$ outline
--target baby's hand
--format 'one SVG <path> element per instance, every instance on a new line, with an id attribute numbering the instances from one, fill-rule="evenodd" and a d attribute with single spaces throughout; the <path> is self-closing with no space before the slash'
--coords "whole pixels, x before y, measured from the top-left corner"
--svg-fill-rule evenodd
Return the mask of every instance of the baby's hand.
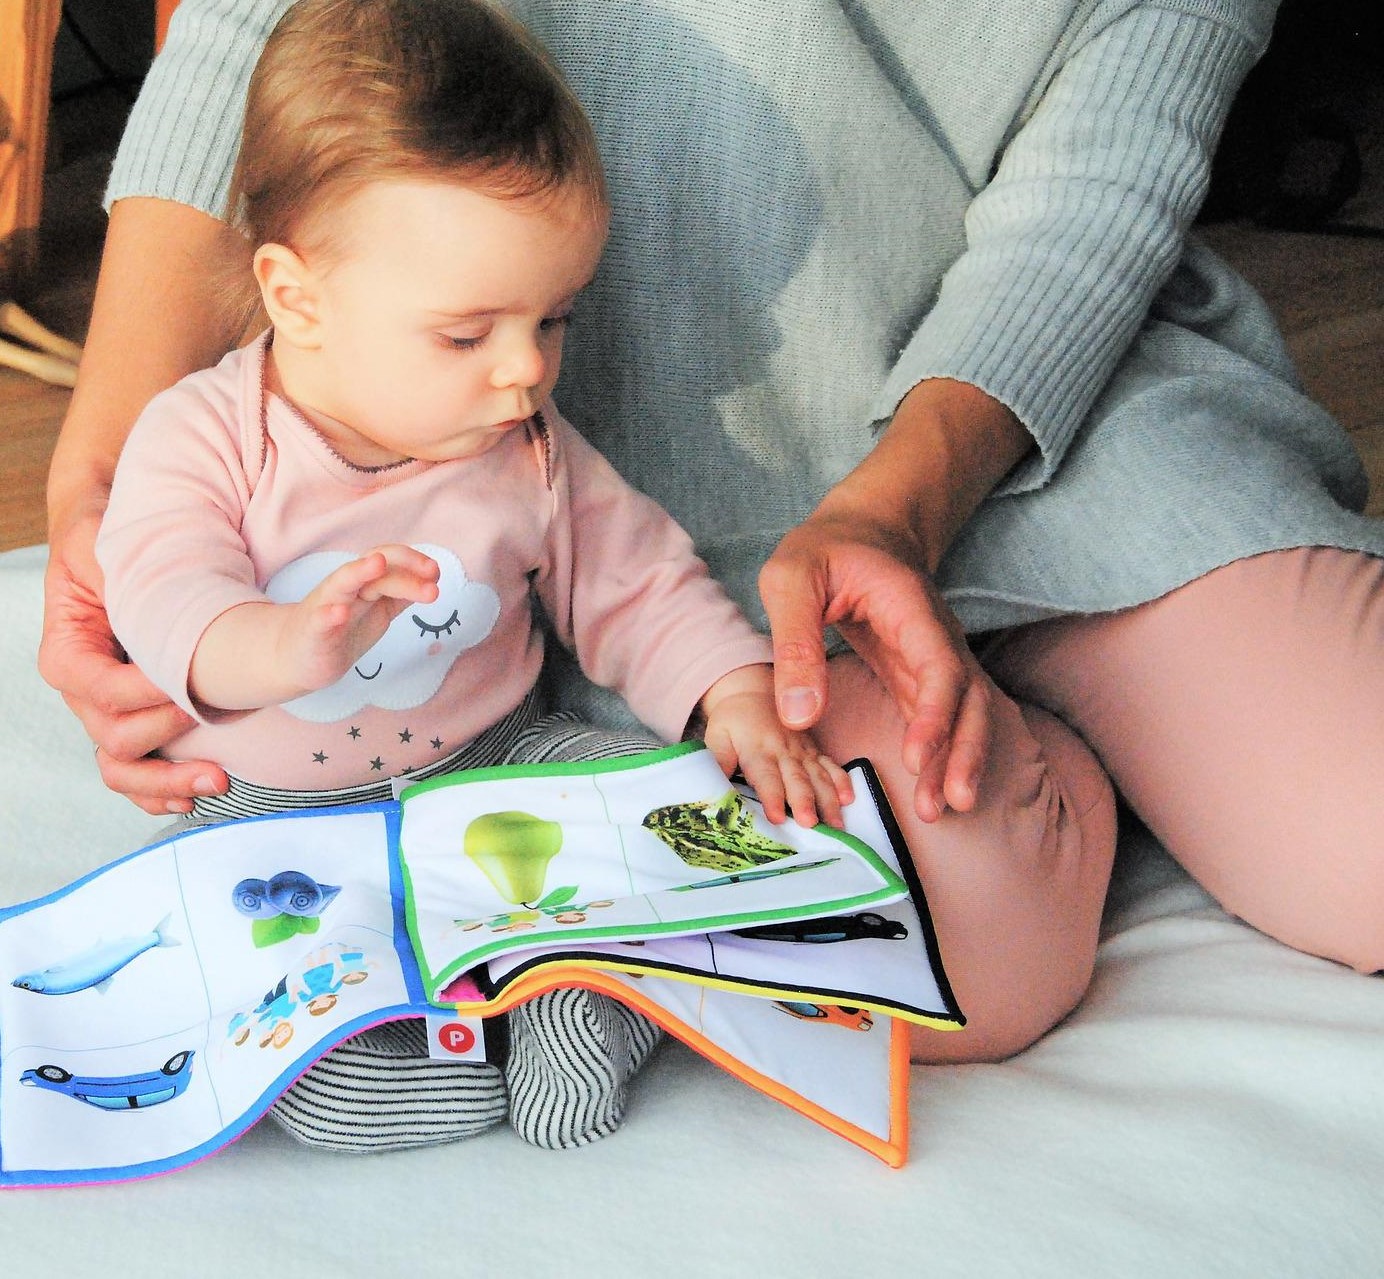
<path id="1" fill-rule="evenodd" d="M 391 544 L 379 547 L 331 572 L 299 603 L 295 623 L 281 636 L 285 655 L 308 691 L 330 686 L 383 636 L 394 618 L 410 603 L 430 603 L 438 597 L 439 565 L 427 555 L 407 545 Z"/>
<path id="2" fill-rule="evenodd" d="M 393 619 L 409 602 L 428 603 L 437 598 L 439 567 L 431 558 L 406 545 L 384 545 L 332 572 L 300 602 L 280 604 L 258 599 L 226 610 L 206 628 L 193 653 L 187 684 L 193 701 L 210 710 L 230 712 L 276 705 L 335 683 L 384 633 Z"/>
<path id="3" fill-rule="evenodd" d="M 738 768 L 755 791 L 770 823 L 784 822 L 789 810 L 800 826 L 813 827 L 820 821 L 838 828 L 842 825 L 842 807 L 854 798 L 850 780 L 838 765 L 821 753 L 811 733 L 788 730 L 779 720 L 775 704 L 772 667 L 761 665 L 740 668 L 719 679 L 702 698 L 701 706 L 706 722 L 704 741 L 728 776 Z"/>

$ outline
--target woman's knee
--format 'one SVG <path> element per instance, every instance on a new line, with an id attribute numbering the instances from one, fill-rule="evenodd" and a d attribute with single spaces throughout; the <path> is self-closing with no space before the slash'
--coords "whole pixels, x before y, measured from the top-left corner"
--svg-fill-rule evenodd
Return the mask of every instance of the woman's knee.
<path id="1" fill-rule="evenodd" d="M 820 732 L 823 748 L 841 758 L 865 756 L 873 761 L 920 876 L 946 970 L 968 1024 L 962 1032 L 918 1031 L 913 1043 L 916 1058 L 929 1061 L 995 1061 L 1027 1047 L 1071 1011 L 1089 984 L 1115 841 L 1114 794 L 1097 761 L 1074 733 L 1046 712 L 1018 705 L 995 690 L 995 738 L 975 810 L 962 814 L 949 812 L 935 823 L 924 823 L 912 812 L 912 778 L 900 762 L 903 724 L 886 692 L 859 661 L 838 659 L 833 662 L 828 717 Z"/>
<path id="2" fill-rule="evenodd" d="M 1064 620 L 1028 628 L 998 650 L 995 666 L 1003 685 L 1058 711 L 1092 743 L 1125 797 L 1171 852 L 1229 912 L 1298 949 L 1373 972 L 1384 966 L 1384 660 L 1384 560 L 1328 548 L 1302 548 L 1238 560 L 1146 605 L 1118 614 Z"/>

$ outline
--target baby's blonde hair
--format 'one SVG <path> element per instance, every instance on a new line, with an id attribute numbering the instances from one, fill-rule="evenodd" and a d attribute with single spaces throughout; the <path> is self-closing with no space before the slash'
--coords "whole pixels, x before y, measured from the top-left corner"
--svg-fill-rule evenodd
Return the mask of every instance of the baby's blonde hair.
<path id="1" fill-rule="evenodd" d="M 241 144 L 231 184 L 227 220 L 244 233 L 245 258 L 232 268 L 243 281 L 249 311 L 258 300 L 248 268 L 250 256 L 261 243 L 282 243 L 302 252 L 330 254 L 334 246 L 327 214 L 368 183 L 391 178 L 457 181 L 499 198 L 539 197 L 560 190 L 578 190 L 590 200 L 593 214 L 605 212 L 606 192 L 597 145 L 588 119 L 547 53 L 517 22 L 482 0 L 299 0 L 286 11 L 267 42 L 250 82 Z"/>

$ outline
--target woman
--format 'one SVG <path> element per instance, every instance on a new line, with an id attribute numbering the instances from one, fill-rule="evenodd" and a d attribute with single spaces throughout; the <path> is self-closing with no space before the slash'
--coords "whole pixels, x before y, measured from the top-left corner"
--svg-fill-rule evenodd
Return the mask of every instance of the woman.
<path id="1" fill-rule="evenodd" d="M 609 0 L 577 7 L 534 0 L 507 5 L 547 44 L 593 117 L 608 168 L 615 217 L 607 259 L 572 331 L 564 374 L 568 414 L 632 481 L 675 513 L 732 595 L 773 630 L 781 717 L 815 729 L 829 753 L 873 757 L 906 825 L 968 1031 L 914 1039 L 919 1060 L 991 1060 L 1021 1050 L 1071 1010 L 1088 984 L 1114 844 L 1113 786 L 1225 907 L 1292 945 L 1371 971 L 1384 966 L 1384 812 L 1376 775 L 1384 752 L 1384 533 L 1359 515 L 1364 476 L 1341 430 L 1301 395 L 1266 309 L 1225 266 L 1185 240 L 1230 98 L 1269 38 L 1268 0 L 973 0 L 960 4 Z M 160 812 L 225 785 L 218 770 L 145 758 L 186 723 L 113 648 L 90 550 L 115 458 L 132 418 L 155 391 L 217 358 L 241 337 L 203 264 L 218 240 L 244 78 L 282 0 L 185 0 L 130 122 L 112 178 L 110 227 L 84 365 L 50 478 L 51 556 L 42 669 L 88 727 L 106 783 Z M 618 713 L 558 671 L 561 702 L 610 722 Z"/>

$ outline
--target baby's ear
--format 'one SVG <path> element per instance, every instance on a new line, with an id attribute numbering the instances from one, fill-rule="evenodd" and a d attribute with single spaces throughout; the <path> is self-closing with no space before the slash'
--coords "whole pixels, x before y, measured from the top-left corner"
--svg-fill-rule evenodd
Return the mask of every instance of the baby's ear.
<path id="1" fill-rule="evenodd" d="M 276 337 L 304 349 L 312 349 L 320 345 L 320 314 L 318 280 L 306 263 L 292 248 L 276 243 L 268 243 L 261 246 L 254 255 L 253 270 L 269 320 L 273 324 Z"/>

